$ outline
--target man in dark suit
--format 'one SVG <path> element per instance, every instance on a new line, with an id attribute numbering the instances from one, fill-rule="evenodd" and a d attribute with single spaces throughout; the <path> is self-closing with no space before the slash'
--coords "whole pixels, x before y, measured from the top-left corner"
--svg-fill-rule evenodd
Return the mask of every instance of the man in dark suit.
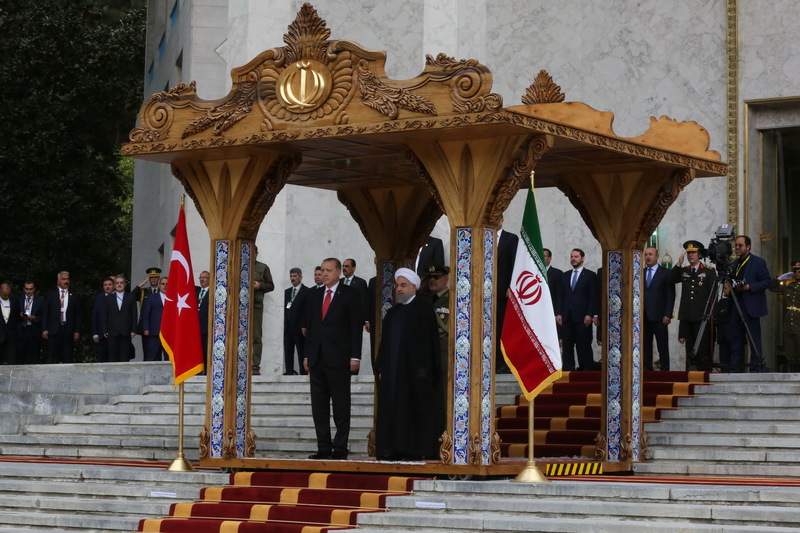
<path id="1" fill-rule="evenodd" d="M 303 364 L 305 338 L 301 330 L 304 314 L 304 304 L 309 289 L 302 282 L 302 269 L 295 267 L 290 270 L 290 280 L 291 286 L 285 290 L 284 301 L 284 354 L 285 370 L 284 375 L 298 375 L 298 371 L 294 370 L 295 352 L 297 350 L 298 369 L 300 374 L 305 375 L 307 374 Z"/>
<path id="2" fill-rule="evenodd" d="M 96 345 L 97 349 L 96 358 L 96 362 L 109 362 L 108 353 L 108 341 L 104 334 L 103 327 L 104 319 L 106 312 L 106 306 L 114 290 L 114 278 L 110 277 L 103 280 L 102 290 L 96 296 L 93 304 L 91 318 L 91 332 L 93 341 Z"/>
<path id="3" fill-rule="evenodd" d="M 357 373 L 360 365 L 362 338 L 363 311 L 359 295 L 355 289 L 340 282 L 341 264 L 338 259 L 328 258 L 321 265 L 324 288 L 310 291 L 306 303 L 306 333 L 304 366 L 310 375 L 310 387 L 313 418 L 316 430 L 318 451 L 308 458 L 315 459 L 346 459 L 348 455 L 351 398 L 350 379 L 351 372 Z M 331 441 L 330 418 L 331 403 L 336 431 L 335 437 Z"/>
<path id="4" fill-rule="evenodd" d="M 555 267 L 551 267 L 552 253 L 550 249 L 544 248 L 543 251 L 545 261 L 547 278 L 548 282 L 548 287 L 550 291 L 553 310 L 555 315 L 558 308 L 559 295 L 561 280 L 561 276 L 563 275 L 563 271 Z M 561 327 L 557 325 L 558 338 L 562 339 Z"/>
<path id="5" fill-rule="evenodd" d="M 592 324 L 597 313 L 596 274 L 590 270 L 584 268 L 585 253 L 581 249 L 575 248 L 570 252 L 570 261 L 572 269 L 563 273 L 561 278 L 560 295 L 556 318 L 557 325 L 562 327 L 563 353 L 563 370 L 568 371 L 575 370 L 575 352 L 577 350 L 578 370 L 592 370 L 594 364 L 592 346 Z"/>
<path id="6" fill-rule="evenodd" d="M 208 356 L 208 338 L 210 319 L 209 311 L 210 291 L 210 273 L 207 271 L 202 271 L 198 277 L 200 286 L 196 287 L 196 291 L 198 306 L 198 311 L 200 326 L 201 343 L 207 371 L 211 368 L 211 362 Z"/>
<path id="7" fill-rule="evenodd" d="M 58 363 L 73 363 L 74 342 L 78 340 L 81 319 L 79 294 L 70 290 L 70 274 L 64 270 L 57 275 L 57 288 L 52 290 L 45 296 L 43 329 L 42 334 L 43 338 L 48 341 L 47 356 L 47 363 L 51 364 Z"/>
<path id="8" fill-rule="evenodd" d="M 166 355 L 163 349 L 160 337 L 160 329 L 166 295 L 168 280 L 167 276 L 159 279 L 158 288 L 158 292 L 147 296 L 142 307 L 142 314 L 141 321 L 143 333 L 143 339 L 144 361 L 162 361 L 166 360 Z"/>
<path id="9" fill-rule="evenodd" d="M 744 347 L 748 340 L 749 332 L 750 360 L 749 366 L 751 372 L 759 372 L 764 370 L 760 318 L 768 313 L 766 292 L 772 282 L 765 260 L 750 253 L 752 240 L 747 236 L 741 235 L 735 239 L 735 252 L 738 258 L 731 264 L 731 278 L 737 282 L 732 290 L 726 285 L 726 292 L 733 295 L 738 305 L 732 305 L 730 309 L 731 313 L 728 328 L 730 347 L 729 361 L 721 361 L 723 368 L 733 372 L 742 372 L 744 368 Z"/>
<path id="10" fill-rule="evenodd" d="M 342 268 L 343 276 L 340 280 L 340 282 L 355 289 L 358 294 L 359 305 L 361 306 L 362 325 L 365 329 L 369 329 L 368 304 L 368 286 L 366 280 L 355 275 L 356 267 L 355 259 L 349 258 L 342 262 Z"/>
<path id="11" fill-rule="evenodd" d="M 108 342 L 109 362 L 128 362 L 131 357 L 131 341 L 136 334 L 138 314 L 135 296 L 130 292 L 125 292 L 127 281 L 125 277 L 120 275 L 114 278 L 115 292 L 110 296 L 111 300 L 107 304 L 103 330 Z"/>
<path id="12" fill-rule="evenodd" d="M 428 236 L 425 243 L 419 250 L 416 267 L 416 274 L 422 278 L 426 275 L 426 270 L 428 266 L 434 263 L 441 265 L 445 263 L 444 249 L 442 240 L 436 237 Z"/>
<path id="13" fill-rule="evenodd" d="M 19 311 L 11 296 L 11 285 L 3 282 L 0 286 L 0 364 L 15 364 L 17 351 L 16 344 L 16 337 L 17 335 L 16 326 L 19 319 Z"/>
<path id="14" fill-rule="evenodd" d="M 17 323 L 17 349 L 16 364 L 40 364 L 41 327 L 44 298 L 36 295 L 36 289 L 34 281 L 28 280 L 23 283 L 23 294 L 15 298 L 16 308 L 19 313 L 19 319 Z"/>
<path id="15" fill-rule="evenodd" d="M 496 373 L 510 373 L 501 350 L 501 336 L 508 299 L 507 295 L 511 282 L 519 239 L 517 235 L 505 231 L 502 227 L 505 218 L 501 216 L 497 239 L 497 254 L 496 259 L 497 271 L 496 312 L 496 354 L 495 369 Z"/>
<path id="16" fill-rule="evenodd" d="M 645 370 L 653 370 L 653 337 L 655 336 L 659 356 L 660 370 L 670 371 L 668 328 L 672 318 L 675 300 L 675 286 L 671 279 L 670 271 L 658 264 L 659 255 L 657 249 L 653 247 L 647 247 L 644 254 L 645 268 L 643 339 L 643 361 Z"/>

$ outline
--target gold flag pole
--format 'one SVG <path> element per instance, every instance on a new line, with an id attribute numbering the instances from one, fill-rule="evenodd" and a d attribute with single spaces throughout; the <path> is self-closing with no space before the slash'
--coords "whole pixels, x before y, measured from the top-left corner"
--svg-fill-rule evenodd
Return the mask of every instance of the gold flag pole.
<path id="1" fill-rule="evenodd" d="M 528 437 L 528 461 L 526 467 L 511 481 L 523 483 L 545 483 L 550 482 L 544 474 L 538 468 L 534 460 L 534 399 L 530 399 L 529 402 L 528 416 L 529 414 L 528 427 L 529 434 Z"/>
<path id="2" fill-rule="evenodd" d="M 186 459 L 184 455 L 183 443 L 184 429 L 184 385 L 182 382 L 179 386 L 179 408 L 178 429 L 179 433 L 178 438 L 178 454 L 177 456 L 166 470 L 174 472 L 191 472 L 196 470 Z"/>

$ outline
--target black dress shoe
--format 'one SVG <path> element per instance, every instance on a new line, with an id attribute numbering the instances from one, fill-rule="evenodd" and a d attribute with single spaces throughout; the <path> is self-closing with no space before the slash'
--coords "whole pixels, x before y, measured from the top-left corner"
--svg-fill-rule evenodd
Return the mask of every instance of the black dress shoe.
<path id="1" fill-rule="evenodd" d="M 296 375 L 298 375 L 299 374 L 295 371 L 288 371 L 282 374 L 285 376 Z"/>
<path id="2" fill-rule="evenodd" d="M 322 452 L 320 451 L 316 453 L 308 456 L 309 459 L 316 460 L 321 460 L 333 458 L 331 452 Z"/>
<path id="3" fill-rule="evenodd" d="M 348 458 L 348 452 L 346 451 L 335 451 L 331 454 L 331 458 L 337 460 L 344 460 Z"/>

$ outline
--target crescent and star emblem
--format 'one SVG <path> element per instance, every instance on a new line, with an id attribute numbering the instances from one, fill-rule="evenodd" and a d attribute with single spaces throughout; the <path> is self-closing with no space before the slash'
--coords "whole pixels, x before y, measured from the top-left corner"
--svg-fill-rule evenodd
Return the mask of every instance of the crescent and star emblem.
<path id="1" fill-rule="evenodd" d="M 189 273 L 190 269 L 187 261 L 184 255 L 179 251 L 173 250 L 171 258 L 171 262 L 170 273 L 174 272 L 173 271 L 172 263 L 177 263 L 182 266 L 186 274 L 186 283 L 189 284 L 190 280 L 190 275 Z M 186 301 L 190 295 L 188 293 L 182 295 L 178 293 L 178 300 L 176 304 L 177 311 L 179 317 L 183 308 L 191 309 L 193 306 L 188 305 Z M 175 301 L 167 297 L 166 297 L 166 301 Z"/>

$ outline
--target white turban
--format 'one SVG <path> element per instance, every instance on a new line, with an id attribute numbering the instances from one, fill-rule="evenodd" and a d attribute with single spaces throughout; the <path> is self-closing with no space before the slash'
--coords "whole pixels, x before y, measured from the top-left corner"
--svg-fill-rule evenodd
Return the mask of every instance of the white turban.
<path id="1" fill-rule="evenodd" d="M 413 271 L 407 268 L 398 268 L 394 275 L 395 282 L 400 277 L 404 277 L 414 284 L 417 289 L 419 289 L 421 282 L 420 277 Z"/>

